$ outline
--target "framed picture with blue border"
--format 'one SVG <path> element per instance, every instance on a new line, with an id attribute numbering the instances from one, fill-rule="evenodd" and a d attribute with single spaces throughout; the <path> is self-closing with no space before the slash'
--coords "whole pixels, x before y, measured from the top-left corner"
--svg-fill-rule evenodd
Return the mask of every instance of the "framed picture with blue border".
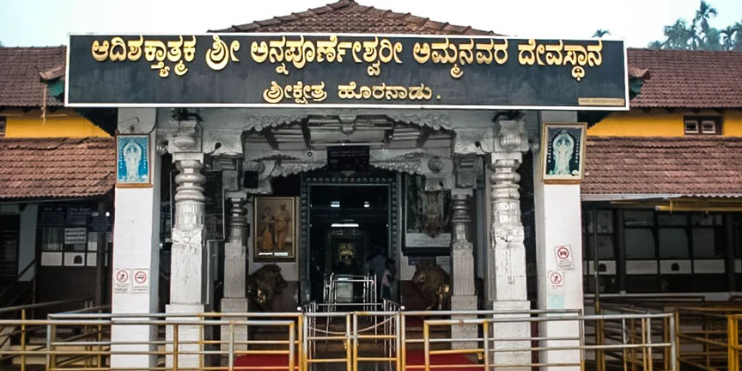
<path id="1" fill-rule="evenodd" d="M 152 174 L 151 169 L 151 161 L 149 139 L 149 135 L 119 135 L 116 137 L 117 143 L 117 179 L 116 183 L 117 187 L 128 187 L 132 188 L 152 186 L 151 179 Z"/>
<path id="2" fill-rule="evenodd" d="M 585 146 L 587 127 L 586 123 L 544 123 L 542 133 L 541 170 L 542 178 L 545 183 L 555 183 L 572 184 L 581 182 L 584 178 Z"/>

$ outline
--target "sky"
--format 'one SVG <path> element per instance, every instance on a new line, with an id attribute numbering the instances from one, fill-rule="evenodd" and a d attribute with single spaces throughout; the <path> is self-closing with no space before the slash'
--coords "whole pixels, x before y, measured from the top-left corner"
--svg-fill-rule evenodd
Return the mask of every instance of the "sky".
<path id="1" fill-rule="evenodd" d="M 90 33 L 113 34 L 133 33 L 156 34 L 194 34 L 289 14 L 324 5 L 334 0 L 286 0 L 280 1 L 258 0 L 62 0 L 0 0 L 0 42 L 5 46 L 50 46 L 67 44 L 68 33 Z M 690 21 L 700 4 L 699 0 L 481 0 L 356 0 L 361 4 L 429 18 L 433 20 L 458 25 L 469 25 L 475 28 L 515 37 L 582 39 L 590 38 L 597 29 L 608 29 L 611 33 L 610 38 L 623 39 L 629 47 L 645 47 L 649 42 L 663 38 L 663 26 L 671 24 L 680 17 Z M 709 23 L 714 27 L 723 28 L 736 22 L 742 22 L 742 0 L 708 0 L 720 14 Z"/>

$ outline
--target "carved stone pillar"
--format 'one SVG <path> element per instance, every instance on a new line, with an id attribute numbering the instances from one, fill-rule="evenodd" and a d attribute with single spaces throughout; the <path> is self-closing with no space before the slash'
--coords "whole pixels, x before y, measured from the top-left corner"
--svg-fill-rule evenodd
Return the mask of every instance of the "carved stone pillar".
<path id="1" fill-rule="evenodd" d="M 176 165 L 180 172 L 174 179 L 178 185 L 175 196 L 175 218 L 172 233 L 171 284 L 171 302 L 166 308 L 167 314 L 193 314 L 203 312 L 204 308 L 203 301 L 204 297 L 203 282 L 203 243 L 205 239 L 204 217 L 205 199 L 203 192 L 203 184 L 206 180 L 201 171 L 204 163 L 198 159 L 185 159 L 176 161 Z M 179 326 L 179 338 L 181 342 L 194 342 L 190 344 L 184 344 L 180 345 L 180 350 L 198 351 L 200 346 L 196 342 L 204 337 L 199 326 Z M 199 367 L 199 355 L 180 355 L 178 360 L 180 367 Z M 197 321 L 198 317 L 172 317 L 181 321 Z M 167 337 L 170 342 L 173 338 L 172 328 L 168 327 Z M 172 355 L 166 358 L 168 367 L 172 365 Z"/>
<path id="2" fill-rule="evenodd" d="M 526 258 L 524 240 L 524 230 L 521 218 L 519 185 L 520 177 L 517 170 L 522 161 L 522 153 L 529 149 L 523 121 L 500 121 L 500 130 L 496 143 L 497 152 L 492 154 L 490 183 L 491 187 L 491 242 L 489 246 L 487 268 L 488 289 L 494 310 L 506 312 L 510 314 L 496 314 L 495 318 L 517 317 L 522 315 L 516 313 L 530 310 L 530 304 L 527 299 L 526 266 Z M 495 349 L 525 349 L 521 352 L 499 352 L 493 361 L 495 365 L 523 365 L 523 367 L 512 367 L 507 370 L 526 370 L 530 364 L 530 341 L 511 341 L 519 338 L 528 339 L 530 335 L 530 324 L 526 322 L 513 322 L 509 323 L 498 323 L 492 335 Z M 495 341 L 499 338 L 510 340 Z"/>
<path id="3" fill-rule="evenodd" d="M 472 311 L 477 310 L 477 299 L 474 282 L 475 274 L 475 268 L 472 243 L 469 239 L 471 219 L 470 214 L 471 210 L 470 201 L 473 193 L 471 189 L 452 189 L 453 213 L 452 222 L 453 226 L 452 257 L 452 271 L 453 295 L 451 301 L 451 309 L 457 311 Z M 477 325 L 454 324 L 451 329 L 453 338 L 477 338 Z M 476 342 L 459 342 L 452 345 L 456 349 L 469 349 L 476 348 Z M 461 316 L 453 316 L 453 319 L 463 319 L 472 318 L 476 316 L 459 315 Z"/>
<path id="4" fill-rule="evenodd" d="M 451 301 L 451 310 L 472 311 L 477 309 L 477 297 L 475 293 L 475 274 L 476 270 L 473 253 L 473 244 L 470 239 L 471 211 L 471 201 L 473 190 L 477 185 L 476 162 L 476 157 L 462 157 L 456 159 L 456 187 L 451 191 L 453 208 L 452 223 L 453 230 L 451 255 L 452 259 L 453 287 L 453 295 Z M 477 338 L 477 326 L 456 324 L 452 326 L 452 334 L 454 338 Z M 454 348 L 469 349 L 477 347 L 475 342 L 453 343 Z M 471 318 L 471 316 L 457 316 L 453 318 L 460 319 Z"/>
<path id="5" fill-rule="evenodd" d="M 248 309 L 248 301 L 246 297 L 247 259 L 248 261 L 246 246 L 247 239 L 246 196 L 243 192 L 231 192 L 227 194 L 230 206 L 229 233 L 227 242 L 225 246 L 224 279 L 224 297 L 221 302 L 221 311 L 225 313 L 246 313 Z M 234 350 L 247 350 L 247 345 L 238 343 L 247 341 L 247 325 L 234 325 L 232 329 L 235 343 Z M 222 340 L 229 336 L 230 325 L 222 325 Z M 247 317 L 230 317 L 231 320 L 246 321 Z M 222 344 L 222 350 L 228 350 L 230 344 Z"/>
<path id="6" fill-rule="evenodd" d="M 229 197 L 230 207 L 229 235 L 227 243 L 225 245 L 225 259 L 224 294 L 225 298 L 244 298 L 246 293 L 246 265 L 247 261 L 246 240 L 246 232 L 247 222 L 246 217 L 247 211 L 245 205 L 246 201 L 244 197 L 237 195 L 233 197 Z"/>

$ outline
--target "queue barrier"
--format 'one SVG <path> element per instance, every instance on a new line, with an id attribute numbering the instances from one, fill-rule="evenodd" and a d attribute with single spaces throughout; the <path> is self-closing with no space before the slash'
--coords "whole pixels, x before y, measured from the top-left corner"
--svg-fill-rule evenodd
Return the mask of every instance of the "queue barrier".
<path id="1" fill-rule="evenodd" d="M 33 360 L 47 371 L 170 370 L 272 370 L 303 371 L 322 370 L 331 364 L 349 371 L 367 370 L 394 371 L 480 368 L 486 371 L 524 367 L 569 367 L 582 370 L 593 369 L 586 362 L 585 352 L 617 352 L 627 356 L 636 355 L 636 359 L 625 361 L 623 370 L 678 370 L 673 356 L 667 364 L 653 362 L 653 354 L 667 351 L 675 355 L 675 333 L 666 341 L 653 341 L 657 322 L 668 321 L 672 330 L 675 317 L 672 313 L 646 313 L 583 315 L 580 311 L 484 311 L 412 312 L 386 301 L 375 311 L 349 311 L 323 310 L 321 305 L 313 304 L 303 307 L 301 312 L 289 313 L 120 314 L 80 313 L 55 314 L 44 320 L 0 320 L 0 326 L 41 326 L 46 328 L 46 339 L 38 346 L 0 350 L 0 355 Z M 598 345 L 586 338 L 584 328 L 601 322 L 605 328 L 620 327 L 625 336 Z M 515 325 L 531 328 L 553 325 L 565 322 L 575 330 L 570 333 L 553 333 L 548 336 L 529 331 L 506 337 L 500 329 Z M 152 366 L 139 368 L 111 364 L 112 355 L 153 358 Z M 111 340 L 110 334 L 133 328 L 147 328 L 156 335 L 146 339 Z M 283 361 L 268 365 L 236 362 L 240 357 L 260 357 L 273 356 Z M 415 345 L 422 347 L 423 361 L 416 364 L 406 357 Z M 245 330 L 252 335 L 270 330 L 274 338 L 241 338 L 237 332 Z M 450 329 L 463 325 L 477 330 L 464 337 L 452 335 Z M 436 364 L 436 357 L 459 355 L 461 363 Z M 322 347 L 333 342 L 339 344 L 337 352 L 324 352 Z M 642 332 L 630 337 L 632 320 Z M 335 321 L 328 328 L 327 321 Z M 517 364 L 507 363 L 519 359 Z"/>

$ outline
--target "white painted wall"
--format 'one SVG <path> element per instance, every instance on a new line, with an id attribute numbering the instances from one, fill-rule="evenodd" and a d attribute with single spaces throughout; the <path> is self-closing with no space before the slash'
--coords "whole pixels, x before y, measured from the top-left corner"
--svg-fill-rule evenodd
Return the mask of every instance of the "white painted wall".
<path id="1" fill-rule="evenodd" d="M 566 309 L 583 309 L 582 232 L 580 188 L 579 184 L 545 184 L 541 181 L 540 166 L 534 166 L 534 181 L 536 224 L 538 304 L 539 309 L 561 310 Z M 540 324 L 540 335 L 547 337 L 579 337 L 579 326 L 578 322 L 554 321 Z M 542 354 L 544 362 L 580 363 L 580 352 L 576 350 L 566 350 L 564 351 L 547 351 Z M 572 270 L 558 270 L 555 247 L 570 245 L 574 264 Z M 543 112 L 541 122 L 576 122 L 576 112 Z M 562 274 L 564 284 L 560 286 L 551 284 L 549 274 L 557 271 Z M 548 341 L 548 346 L 574 346 L 579 343 L 573 341 Z M 534 154 L 534 164 L 540 164 L 540 151 Z M 576 367 L 559 367 L 558 370 L 580 370 Z M 540 148 L 547 148 L 542 142 Z"/>
<path id="2" fill-rule="evenodd" d="M 151 167 L 153 188 L 115 188 L 115 213 L 113 233 L 113 265 L 111 282 L 115 285 L 112 290 L 112 314 L 134 313 L 156 313 L 158 309 L 159 246 L 159 227 L 160 209 L 159 184 L 160 156 L 156 154 L 154 146 L 155 136 L 153 133 L 150 140 Z M 149 269 L 149 285 L 147 293 L 121 293 L 116 290 L 116 275 L 120 270 L 136 270 L 142 268 Z M 144 325 L 113 325 L 111 337 L 112 341 L 143 342 L 154 340 L 156 335 L 156 327 Z M 147 355 L 129 355 L 119 354 L 111 356 L 111 367 L 123 369 L 137 367 L 147 368 L 154 365 L 155 358 Z M 145 344 L 140 345 L 112 345 L 113 351 L 148 351 L 150 347 Z M 133 280 L 131 271 L 129 271 L 129 280 Z"/>

